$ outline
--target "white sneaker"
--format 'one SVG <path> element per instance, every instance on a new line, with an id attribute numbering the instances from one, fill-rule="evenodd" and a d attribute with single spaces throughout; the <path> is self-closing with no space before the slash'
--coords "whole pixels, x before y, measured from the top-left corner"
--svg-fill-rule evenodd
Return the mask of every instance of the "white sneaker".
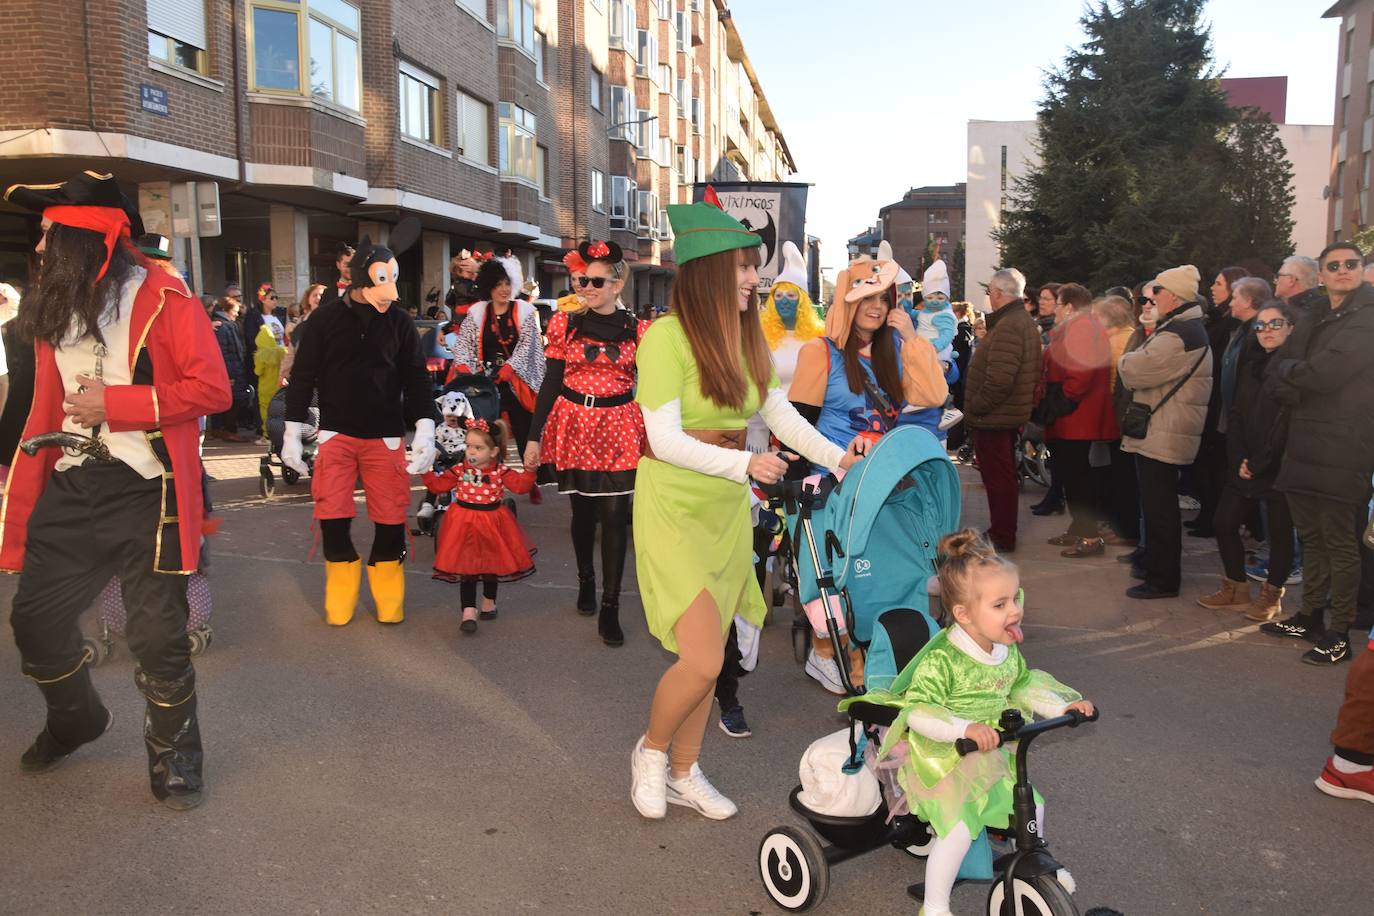
<path id="1" fill-rule="evenodd" d="M 667 753 L 650 749 L 644 746 L 644 737 L 640 738 L 632 754 L 632 770 L 631 801 L 642 816 L 652 819 L 663 819 L 666 814 L 666 789 L 668 760 Z"/>
<path id="2" fill-rule="evenodd" d="M 842 696 L 846 694 L 841 678 L 836 658 L 819 656 L 813 647 L 808 656 L 804 668 L 805 673 L 814 679 L 826 690 L 836 695 Z"/>
<path id="3" fill-rule="evenodd" d="M 736 805 L 717 791 L 707 779 L 697 763 L 693 763 L 687 777 L 678 779 L 668 776 L 666 783 L 666 802 L 672 804 L 693 808 L 707 818 L 718 820 L 728 819 L 736 814 L 738 810 Z"/>
<path id="4" fill-rule="evenodd" d="M 956 408 L 947 408 L 943 412 L 937 428 L 941 431 L 946 431 L 952 428 L 962 421 L 964 416 L 963 412 Z"/>

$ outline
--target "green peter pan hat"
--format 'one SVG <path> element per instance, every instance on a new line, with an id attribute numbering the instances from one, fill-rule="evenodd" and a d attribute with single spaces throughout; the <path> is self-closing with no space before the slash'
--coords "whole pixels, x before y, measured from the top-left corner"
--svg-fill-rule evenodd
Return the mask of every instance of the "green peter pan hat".
<path id="1" fill-rule="evenodd" d="M 713 187 L 707 186 L 703 200 L 689 205 L 670 204 L 667 208 L 669 220 L 674 234 L 674 260 L 679 265 L 706 256 L 726 251 L 762 245 L 761 238 L 723 210 Z"/>

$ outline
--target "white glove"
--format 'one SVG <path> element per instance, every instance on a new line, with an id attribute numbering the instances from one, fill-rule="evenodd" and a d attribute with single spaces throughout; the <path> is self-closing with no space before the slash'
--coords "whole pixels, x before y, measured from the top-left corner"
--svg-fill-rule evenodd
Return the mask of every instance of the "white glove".
<path id="1" fill-rule="evenodd" d="M 407 467 L 407 472 L 414 475 L 419 475 L 431 470 L 438 453 L 435 443 L 435 422 L 431 419 L 421 419 L 415 423 L 415 433 L 410 447 L 411 453 L 411 459 Z"/>
<path id="2" fill-rule="evenodd" d="M 310 475 L 310 470 L 303 457 L 302 435 L 304 427 L 301 422 L 286 421 L 280 455 L 283 465 L 302 475 Z"/>

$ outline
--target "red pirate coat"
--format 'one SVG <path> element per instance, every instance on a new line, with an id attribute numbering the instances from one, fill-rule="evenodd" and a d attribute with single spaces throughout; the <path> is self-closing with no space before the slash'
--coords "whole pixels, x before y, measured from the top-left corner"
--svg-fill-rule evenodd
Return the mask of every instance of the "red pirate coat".
<path id="1" fill-rule="evenodd" d="M 191 296 L 181 280 L 140 259 L 148 273 L 134 300 L 127 358 L 134 384 L 105 388 L 106 425 L 113 432 L 143 431 L 163 466 L 163 513 L 157 528 L 156 571 L 183 574 L 196 572 L 204 523 L 198 417 L 225 411 L 233 404 L 226 369 L 209 320 L 201 304 Z M 29 518 L 59 458 L 58 449 L 47 448 L 32 457 L 17 450 L 12 460 L 3 505 L 0 509 L 0 571 L 22 571 Z M 35 376 L 32 406 L 22 436 L 27 438 L 62 428 L 65 395 L 52 345 L 40 340 L 35 343 Z"/>

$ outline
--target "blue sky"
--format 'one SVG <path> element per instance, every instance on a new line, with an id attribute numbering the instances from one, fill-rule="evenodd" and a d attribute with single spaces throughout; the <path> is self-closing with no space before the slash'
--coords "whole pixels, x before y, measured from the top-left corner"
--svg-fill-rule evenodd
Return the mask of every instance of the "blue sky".
<path id="1" fill-rule="evenodd" d="M 807 231 L 822 238 L 822 266 L 835 269 L 845 261 L 844 242 L 877 220 L 877 210 L 914 186 L 963 182 L 966 170 L 966 122 L 971 119 L 1005 120 L 1034 118 L 1045 71 L 1062 61 L 1066 49 L 1081 42 L 1082 0 L 866 0 L 734 0 L 730 7 L 756 71 L 799 167 L 798 180 L 811 182 Z M 1208 6 L 1215 58 L 1230 76 L 1288 76 L 1288 122 L 1330 125 L 1333 117 L 1339 21 L 1319 18 L 1334 0 L 1214 0 Z"/>

